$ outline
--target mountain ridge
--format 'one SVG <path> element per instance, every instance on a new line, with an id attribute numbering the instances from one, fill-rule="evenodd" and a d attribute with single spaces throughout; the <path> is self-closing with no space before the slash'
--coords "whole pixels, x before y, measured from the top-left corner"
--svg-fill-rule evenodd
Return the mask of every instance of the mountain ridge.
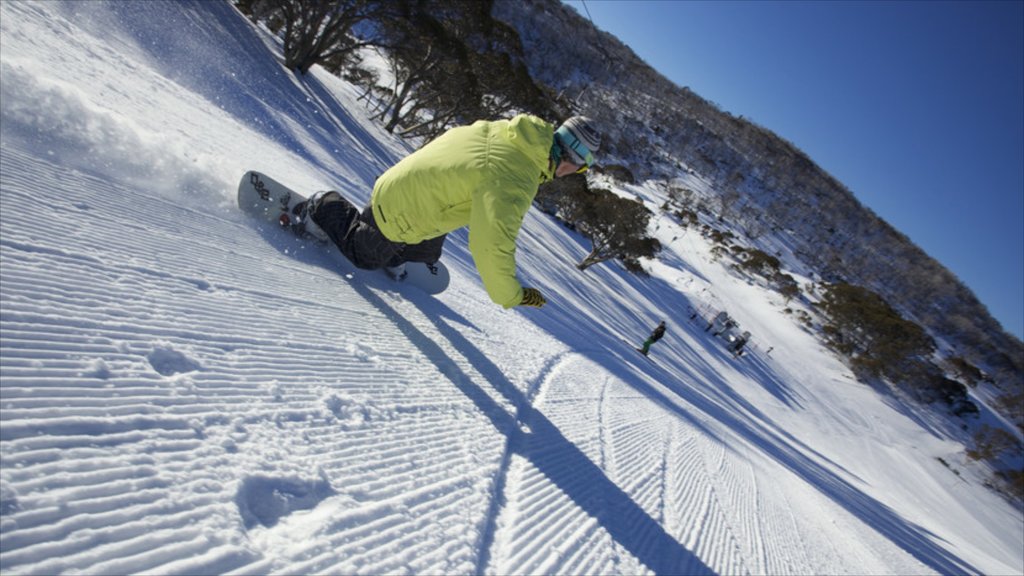
<path id="1" fill-rule="evenodd" d="M 1024 342 L 1005 331 L 975 295 L 955 275 L 858 200 L 854 194 L 789 141 L 749 120 L 729 114 L 685 87 L 679 87 L 645 63 L 631 49 L 558 0 L 526 0 L 520 3 L 495 2 L 493 16 L 514 26 L 523 39 L 532 74 L 559 91 L 574 96 L 576 109 L 598 117 L 607 133 L 609 161 L 628 165 L 638 178 L 669 181 L 691 168 L 714 183 L 717 189 L 736 191 L 749 203 L 745 215 L 756 220 L 761 227 L 789 235 L 797 243 L 796 251 L 824 282 L 849 281 L 878 292 L 914 322 L 919 323 L 963 357 L 982 366 L 1012 391 L 1024 375 Z"/>

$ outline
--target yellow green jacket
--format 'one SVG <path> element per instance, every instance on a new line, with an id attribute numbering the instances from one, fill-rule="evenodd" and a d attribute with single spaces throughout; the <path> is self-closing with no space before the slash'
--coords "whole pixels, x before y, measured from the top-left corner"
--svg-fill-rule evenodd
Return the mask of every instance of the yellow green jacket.
<path id="1" fill-rule="evenodd" d="M 443 235 L 465 226 L 469 226 L 469 248 L 488 295 L 496 303 L 508 308 L 521 303 L 523 289 L 516 277 L 515 249 L 518 232 L 540 184 L 552 178 L 554 169 L 549 160 L 555 126 L 534 116 L 520 115 L 509 120 L 483 121 L 452 129 L 402 160 L 383 174 L 376 182 L 371 199 L 376 222 L 384 235 L 392 241 L 413 244 Z"/>

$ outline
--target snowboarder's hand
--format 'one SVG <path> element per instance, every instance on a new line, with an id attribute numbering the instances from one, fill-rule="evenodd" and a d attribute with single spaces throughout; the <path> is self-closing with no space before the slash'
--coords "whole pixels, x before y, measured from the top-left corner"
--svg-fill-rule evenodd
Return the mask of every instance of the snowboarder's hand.
<path id="1" fill-rule="evenodd" d="M 546 302 L 545 297 L 540 292 L 540 291 L 534 288 L 524 288 L 523 298 L 519 306 L 527 306 L 539 308 L 543 306 Z"/>

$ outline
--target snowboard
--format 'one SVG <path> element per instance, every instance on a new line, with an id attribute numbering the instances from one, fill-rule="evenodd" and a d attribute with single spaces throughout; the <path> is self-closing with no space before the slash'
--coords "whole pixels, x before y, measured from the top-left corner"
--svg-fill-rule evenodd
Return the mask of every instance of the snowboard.
<path id="1" fill-rule="evenodd" d="M 263 173 L 250 171 L 244 174 L 239 184 L 237 201 L 240 209 L 258 219 L 295 231 L 297 221 L 291 210 L 298 204 L 306 200 L 305 196 L 294 191 Z M 437 262 L 431 265 L 418 262 L 405 263 L 406 275 L 398 283 L 412 285 L 430 294 L 439 294 L 447 288 L 450 280 L 449 272 L 443 263 Z M 330 249 L 338 250 L 329 240 L 323 240 L 307 232 L 303 237 L 312 239 Z M 381 274 L 388 275 L 384 270 L 379 270 Z"/>
<path id="2" fill-rule="evenodd" d="M 654 362 L 653 358 L 651 358 L 648 354 L 644 354 L 642 348 L 638 348 L 632 343 L 623 338 L 620 337 L 620 340 L 625 344 L 634 350 L 649 361 Z"/>

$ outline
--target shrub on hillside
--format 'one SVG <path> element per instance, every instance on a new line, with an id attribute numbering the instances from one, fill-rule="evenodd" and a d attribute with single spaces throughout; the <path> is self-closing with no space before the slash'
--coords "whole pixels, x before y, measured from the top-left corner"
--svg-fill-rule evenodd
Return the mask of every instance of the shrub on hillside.
<path id="1" fill-rule="evenodd" d="M 825 286 L 821 308 L 830 320 L 825 328 L 829 343 L 836 349 L 849 357 L 854 368 L 866 376 L 887 377 L 894 381 L 903 380 L 914 367 L 909 365 L 913 360 L 926 356 L 935 350 L 935 343 L 918 325 L 904 319 L 878 295 L 864 288 L 846 283 L 837 283 Z"/>
<path id="2" fill-rule="evenodd" d="M 780 273 L 775 275 L 774 280 L 776 287 L 780 294 L 784 296 L 787 302 L 800 295 L 801 290 L 798 282 L 791 275 Z"/>
<path id="3" fill-rule="evenodd" d="M 981 370 L 960 356 L 948 358 L 947 361 L 951 369 L 961 380 L 965 381 L 968 385 L 973 387 L 977 386 L 979 382 L 984 380 L 985 376 Z"/>
<path id="4" fill-rule="evenodd" d="M 782 272 L 780 259 L 758 249 L 748 249 L 740 247 L 731 248 L 739 261 L 738 268 L 743 271 L 763 278 L 769 282 L 772 287 L 785 297 L 787 302 L 800 294 L 800 287 L 796 280 L 791 276 Z"/>
<path id="5" fill-rule="evenodd" d="M 577 266 L 582 271 L 595 264 L 614 258 L 620 259 L 628 270 L 635 273 L 644 273 L 639 258 L 653 258 L 661 248 L 660 243 L 647 235 L 647 227 L 651 213 L 641 202 L 620 197 L 607 190 L 589 188 L 587 181 L 582 175 L 558 179 L 542 186 L 535 200 L 545 212 L 552 214 L 565 222 L 567 226 L 591 240 L 593 249 Z"/>
<path id="6" fill-rule="evenodd" d="M 824 285 L 820 307 L 829 320 L 822 328 L 829 345 L 849 358 L 850 364 L 859 377 L 883 378 L 924 403 L 940 401 L 946 403 L 955 415 L 964 416 L 978 414 L 978 407 L 970 400 L 967 387 L 961 382 L 947 378 L 939 367 L 930 361 L 930 356 L 935 350 L 935 343 L 920 326 L 903 318 L 878 295 L 864 288 L 844 283 Z"/>
<path id="7" fill-rule="evenodd" d="M 685 209 L 680 209 L 674 212 L 674 214 L 679 220 L 682 227 L 687 227 L 691 225 L 697 225 L 699 221 L 697 213 L 691 210 L 683 208 Z"/>
<path id="8" fill-rule="evenodd" d="M 758 249 L 746 249 L 742 251 L 743 255 L 740 265 L 742 269 L 769 279 L 772 279 L 780 273 L 781 262 L 777 258 Z"/>
<path id="9" fill-rule="evenodd" d="M 996 473 L 1002 479 L 1006 486 L 1008 494 L 1018 502 L 1024 501 L 1024 469 L 1018 470 L 1001 470 Z"/>
<path id="10" fill-rule="evenodd" d="M 1004 453 L 1010 451 L 1019 451 L 1021 447 L 1021 442 L 1009 432 L 1003 429 L 984 425 L 973 435 L 974 447 L 966 451 L 967 456 L 973 460 L 993 461 Z"/>

